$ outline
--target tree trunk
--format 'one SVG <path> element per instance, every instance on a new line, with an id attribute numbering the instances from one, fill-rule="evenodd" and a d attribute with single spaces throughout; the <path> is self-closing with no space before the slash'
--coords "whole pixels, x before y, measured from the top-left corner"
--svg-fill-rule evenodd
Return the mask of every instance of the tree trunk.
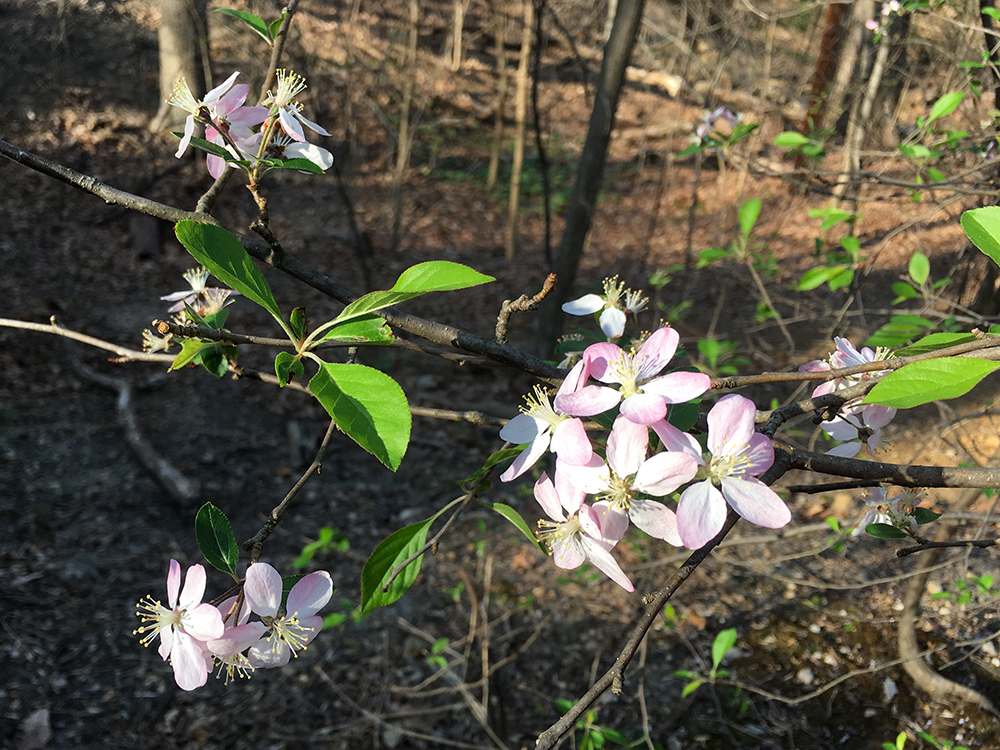
<path id="1" fill-rule="evenodd" d="M 394 197 L 393 223 L 390 247 L 393 252 L 399 248 L 402 224 L 402 193 L 403 181 L 409 158 L 411 140 L 409 122 L 416 70 L 416 55 L 418 38 L 419 0 L 409 0 L 409 37 L 405 60 L 405 68 L 407 72 L 407 79 L 404 87 L 397 144 L 397 159 L 393 177 Z"/>
<path id="2" fill-rule="evenodd" d="M 510 187 L 506 241 L 506 258 L 509 262 L 516 256 L 518 246 L 519 199 L 524 153 L 527 112 L 527 82 L 532 43 L 534 7 L 532 0 L 523 0 L 523 32 L 516 86 L 515 105 L 516 133 Z"/>
<path id="3" fill-rule="evenodd" d="M 496 21 L 495 44 L 496 72 L 498 80 L 498 88 L 493 141 L 487 181 L 487 188 L 492 189 L 496 182 L 500 155 L 502 148 L 504 129 L 505 102 L 507 89 L 507 59 L 505 50 L 507 21 L 506 0 L 496 0 Z"/>
<path id="4" fill-rule="evenodd" d="M 619 0 L 613 28 L 605 49 L 594 105 L 586 139 L 579 163 L 576 179 L 564 230 L 556 255 L 553 271 L 558 275 L 558 282 L 554 290 L 541 304 L 538 348 L 541 356 L 549 356 L 553 351 L 562 323 L 561 305 L 568 300 L 574 283 L 585 240 L 591 226 L 596 199 L 601 185 L 612 128 L 625 73 L 642 19 L 644 0 Z"/>
<path id="5" fill-rule="evenodd" d="M 162 0 L 158 4 L 162 14 L 158 34 L 160 75 L 160 106 L 150 125 L 150 129 L 156 132 L 167 129 L 175 129 L 182 125 L 187 116 L 187 112 L 166 103 L 173 93 L 174 85 L 181 77 L 185 78 L 193 94 L 199 100 L 212 85 L 208 53 L 207 20 L 207 0 Z"/>
<path id="6" fill-rule="evenodd" d="M 463 55 L 463 41 L 464 21 L 468 0 L 454 0 L 454 13 L 453 34 L 452 57 L 450 69 L 456 73 L 461 67 Z"/>

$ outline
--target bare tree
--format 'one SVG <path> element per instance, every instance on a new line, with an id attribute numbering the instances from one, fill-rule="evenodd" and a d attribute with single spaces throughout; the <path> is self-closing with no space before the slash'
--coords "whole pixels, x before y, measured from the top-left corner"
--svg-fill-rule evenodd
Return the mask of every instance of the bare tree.
<path id="1" fill-rule="evenodd" d="M 527 114 L 527 90 L 528 69 L 530 62 L 533 32 L 534 6 L 532 0 L 523 0 L 523 26 L 521 50 L 516 82 L 515 109 L 516 133 L 510 187 L 506 241 L 506 258 L 509 262 L 516 256 L 518 246 L 519 196 L 523 164 Z"/>

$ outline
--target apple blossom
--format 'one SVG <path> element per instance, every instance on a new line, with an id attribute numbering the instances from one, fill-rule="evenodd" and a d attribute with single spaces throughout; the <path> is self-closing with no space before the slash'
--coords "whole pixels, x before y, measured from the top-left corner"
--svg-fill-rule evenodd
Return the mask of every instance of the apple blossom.
<path id="1" fill-rule="evenodd" d="M 202 265 L 184 272 L 183 277 L 189 284 L 191 288 L 187 290 L 176 292 L 160 297 L 161 300 L 175 302 L 167 312 L 176 312 L 184 310 L 186 304 L 190 306 L 203 316 L 217 312 L 233 301 L 227 298 L 240 294 L 234 290 L 206 286 L 209 275 L 209 271 Z"/>
<path id="2" fill-rule="evenodd" d="M 551 521 L 539 520 L 536 537 L 551 552 L 553 560 L 557 567 L 569 570 L 575 569 L 588 559 L 609 578 L 627 591 L 634 592 L 634 587 L 610 552 L 616 543 L 604 535 L 595 510 L 584 503 L 585 493 L 566 480 L 563 470 L 557 468 L 555 484 L 544 471 L 534 487 L 534 496 Z"/>
<path id="3" fill-rule="evenodd" d="M 916 534 L 918 524 L 913 514 L 915 508 L 922 500 L 918 492 L 911 490 L 904 490 L 898 495 L 892 498 L 886 499 L 887 492 L 884 487 L 875 487 L 866 499 L 867 511 L 856 529 L 852 530 L 852 536 L 858 536 L 865 532 L 867 526 L 873 523 L 880 523 L 889 525 L 912 536 Z"/>
<path id="4" fill-rule="evenodd" d="M 253 612 L 261 616 L 267 635 L 249 650 L 249 663 L 254 667 L 271 668 L 285 665 L 299 650 L 303 650 L 322 628 L 323 618 L 316 616 L 316 612 L 326 605 L 333 593 L 332 579 L 327 571 L 316 571 L 305 576 L 294 585 L 289 593 L 284 614 L 279 614 L 282 597 L 282 580 L 280 575 L 270 564 L 258 562 L 250 566 L 247 572 L 244 589 L 246 600 Z"/>
<path id="5" fill-rule="evenodd" d="M 277 86 L 275 91 L 269 93 L 263 104 L 275 108 L 281 125 L 286 134 L 296 141 L 305 141 L 302 124 L 321 135 L 328 136 L 332 135 L 317 124 L 310 121 L 301 114 L 302 105 L 294 99 L 307 86 L 303 77 L 291 71 L 277 70 Z"/>
<path id="6" fill-rule="evenodd" d="M 585 466 L 570 468 L 569 481 L 586 493 L 598 495 L 600 499 L 593 506 L 598 515 L 604 537 L 617 542 L 624 536 L 630 520 L 640 529 L 654 538 L 662 539 L 676 546 L 682 546 L 675 513 L 660 502 L 644 498 L 640 495 L 666 496 L 695 477 L 699 464 L 693 456 L 682 452 L 661 452 L 647 459 L 648 429 L 619 414 L 607 440 L 607 464 L 596 456 Z M 557 465 L 565 472 L 561 460 Z"/>
<path id="7" fill-rule="evenodd" d="M 334 157 L 328 150 L 307 142 L 293 141 L 290 137 L 275 136 L 267 147 L 268 155 L 286 159 L 301 158 L 309 160 L 325 171 L 333 165 Z"/>
<path id="8" fill-rule="evenodd" d="M 226 629 L 221 637 L 206 641 L 206 660 L 210 671 L 217 662 L 219 666 L 219 677 L 225 671 L 227 684 L 237 676 L 245 678 L 249 678 L 255 669 L 243 652 L 257 644 L 268 628 L 261 621 L 248 622 L 251 611 L 250 606 L 243 601 L 239 611 L 239 618 L 235 617 L 239 597 L 232 597 L 219 604 L 218 609 L 226 625 Z"/>
<path id="9" fill-rule="evenodd" d="M 213 124 L 206 126 L 206 139 L 215 144 L 225 147 L 238 159 L 248 158 L 256 145 L 260 144 L 260 134 L 253 131 L 252 127 L 262 123 L 267 119 L 269 108 L 242 106 L 250 87 L 244 84 L 240 84 L 233 87 L 231 91 L 221 98 L 217 104 Z M 207 167 L 210 174 L 217 179 L 225 170 L 229 163 L 221 157 L 207 153 Z"/>
<path id="10" fill-rule="evenodd" d="M 553 452 L 569 464 L 583 464 L 591 459 L 592 447 L 581 420 L 561 413 L 551 405 L 548 392 L 536 385 L 533 396 L 526 396 L 527 407 L 521 409 L 522 413 L 510 420 L 500 431 L 500 438 L 516 445 L 529 444 L 500 477 L 503 482 L 511 481 L 524 473 L 551 447 Z M 579 362 L 563 381 L 555 396 L 574 392 L 586 379 L 584 362 Z"/>
<path id="11" fill-rule="evenodd" d="M 601 329 L 609 339 L 617 339 L 623 335 L 628 313 L 635 315 L 644 308 L 648 300 L 642 297 L 640 292 L 626 291 L 623 283 L 616 276 L 603 281 L 605 295 L 588 294 L 578 299 L 563 304 L 562 309 L 566 313 L 579 316 L 587 315 L 602 311 L 599 320 Z M 626 302 L 622 303 L 623 296 Z"/>
<path id="12" fill-rule="evenodd" d="M 637 424 L 650 425 L 665 418 L 668 404 L 684 403 L 702 395 L 710 386 L 711 380 L 706 374 L 680 371 L 654 377 L 667 365 L 677 349 L 680 337 L 674 328 L 665 327 L 659 329 L 650 335 L 637 352 L 630 354 L 610 342 L 593 344 L 585 350 L 584 361 L 591 376 L 604 383 L 617 383 L 620 389 L 603 386 L 585 386 L 573 393 L 557 396 L 554 406 L 563 413 L 575 416 L 592 416 L 610 410 L 621 402 L 620 413 Z"/>
<path id="13" fill-rule="evenodd" d="M 708 447 L 712 454 L 705 480 L 691 485 L 681 494 L 677 510 L 678 531 L 685 546 L 691 549 L 701 548 L 722 530 L 727 514 L 727 503 L 741 516 L 752 523 L 769 528 L 780 528 L 790 521 L 790 511 L 778 495 L 755 477 L 770 467 L 775 459 L 770 439 L 754 431 L 755 406 L 749 399 L 735 394 L 723 396 L 708 413 Z"/>
<path id="14" fill-rule="evenodd" d="M 175 83 L 171 98 L 167 102 L 190 113 L 185 122 L 184 132 L 175 156 L 179 158 L 184 154 L 194 133 L 195 124 L 196 120 L 209 125 L 215 117 L 215 109 L 223 97 L 230 89 L 240 72 L 234 72 L 228 79 L 212 90 L 200 102 L 195 98 L 187 84 L 186 79 L 182 77 Z M 228 101 L 222 106 L 230 106 Z"/>
<path id="15" fill-rule="evenodd" d="M 145 624 L 133 631 L 133 635 L 144 634 L 140 641 L 147 647 L 155 636 L 159 636 L 160 642 L 158 653 L 165 660 L 170 659 L 177 685 L 188 692 L 202 686 L 207 682 L 208 667 L 203 656 L 204 642 L 221 637 L 225 629 L 221 614 L 213 605 L 202 602 L 206 583 L 206 574 L 202 565 L 196 564 L 188 568 L 183 591 L 180 587 L 181 574 L 179 562 L 172 559 L 169 566 L 167 581 L 168 607 L 148 596 L 137 604 L 137 614 Z"/>

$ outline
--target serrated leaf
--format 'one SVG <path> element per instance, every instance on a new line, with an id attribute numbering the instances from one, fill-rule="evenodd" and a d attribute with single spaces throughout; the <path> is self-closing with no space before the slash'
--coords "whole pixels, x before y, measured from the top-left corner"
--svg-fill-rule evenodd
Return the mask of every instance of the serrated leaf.
<path id="1" fill-rule="evenodd" d="M 972 334 L 958 333 L 945 333 L 933 333 L 923 337 L 913 344 L 907 347 L 894 352 L 894 356 L 904 357 L 914 356 L 977 340 Z"/>
<path id="2" fill-rule="evenodd" d="M 196 514 L 195 523 L 196 541 L 207 562 L 217 569 L 237 577 L 236 568 L 239 557 L 239 548 L 229 520 L 224 513 L 210 502 L 206 502 Z"/>
<path id="3" fill-rule="evenodd" d="M 284 387 L 291 380 L 304 374 L 304 365 L 301 359 L 290 353 L 282 351 L 277 354 L 275 360 L 275 372 L 279 382 L 279 387 Z"/>
<path id="4" fill-rule="evenodd" d="M 961 226 L 972 243 L 996 263 L 1000 265 L 1000 206 L 990 206 L 983 208 L 970 210 L 963 213 L 961 219 Z"/>
<path id="5" fill-rule="evenodd" d="M 383 318 L 375 315 L 366 315 L 336 326 L 322 336 L 321 341 L 339 341 L 353 343 L 389 344 L 395 339 L 391 329 Z"/>
<path id="6" fill-rule="evenodd" d="M 729 628 L 718 633 L 713 642 L 712 650 L 713 670 L 717 669 L 725 655 L 735 644 L 737 637 L 737 632 L 735 628 Z"/>
<path id="7" fill-rule="evenodd" d="M 242 21 L 265 40 L 270 46 L 271 40 L 267 25 L 262 18 L 252 13 L 243 11 L 225 8 L 216 9 L 215 11 L 238 19 Z"/>
<path id="8" fill-rule="evenodd" d="M 382 586 L 389 576 L 391 571 L 424 545 L 430 527 L 437 515 L 424 521 L 400 529 L 381 542 L 372 553 L 365 565 L 362 574 L 362 587 L 361 610 L 365 614 L 376 608 L 394 603 L 406 592 L 416 579 L 422 564 L 423 554 L 416 559 L 397 575 L 386 591 L 382 592 Z"/>
<path id="9" fill-rule="evenodd" d="M 358 364 L 324 363 L 310 381 L 308 387 L 335 421 L 341 430 L 393 471 L 397 470 L 408 445 L 411 426 L 411 417 L 405 394 L 394 379 L 376 369 Z"/>
<path id="10" fill-rule="evenodd" d="M 909 408 L 932 401 L 956 398 L 968 392 L 986 376 L 1000 367 L 1000 363 L 965 357 L 921 361 L 910 364 L 885 376 L 866 396 L 863 403 L 878 404 L 895 408 Z"/>
<path id="11" fill-rule="evenodd" d="M 896 539 L 904 539 L 908 536 L 903 532 L 890 525 L 878 523 L 867 524 L 865 528 L 866 533 L 873 537 L 887 540 Z"/>
<path id="12" fill-rule="evenodd" d="M 503 517 L 516 527 L 535 546 L 547 554 L 549 553 L 544 546 L 539 542 L 530 528 L 519 513 L 512 507 L 503 503 L 496 502 L 492 503 L 483 503 L 488 507 Z"/>
<path id="13" fill-rule="evenodd" d="M 281 314 L 267 281 L 237 239 L 225 229 L 216 225 L 186 220 L 176 223 L 175 232 L 182 245 L 217 278 L 225 284 L 266 309 L 277 318 L 281 320 Z"/>
<path id="14" fill-rule="evenodd" d="M 943 95 L 935 102 L 927 119 L 928 124 L 934 120 L 948 115 L 955 111 L 960 103 L 964 98 L 966 92 L 954 91 Z"/>
<path id="15" fill-rule="evenodd" d="M 335 320 L 339 323 L 431 292 L 450 291 L 477 286 L 494 281 L 494 277 L 482 274 L 464 265 L 448 261 L 431 261 L 418 264 L 404 271 L 390 290 L 371 292 L 349 304 Z"/>
<path id="16" fill-rule="evenodd" d="M 928 257 L 919 252 L 915 252 L 911 257 L 908 267 L 908 271 L 911 277 L 918 286 L 923 286 L 929 277 L 930 267 Z"/>
<path id="17" fill-rule="evenodd" d="M 761 208 L 761 201 L 755 197 L 746 201 L 741 207 L 739 212 L 738 219 L 742 234 L 745 236 L 749 236 L 759 216 Z"/>
<path id="18" fill-rule="evenodd" d="M 803 146 L 810 142 L 808 138 L 799 133 L 791 131 L 787 131 L 777 135 L 773 140 L 774 145 L 781 147 L 792 148 Z"/>

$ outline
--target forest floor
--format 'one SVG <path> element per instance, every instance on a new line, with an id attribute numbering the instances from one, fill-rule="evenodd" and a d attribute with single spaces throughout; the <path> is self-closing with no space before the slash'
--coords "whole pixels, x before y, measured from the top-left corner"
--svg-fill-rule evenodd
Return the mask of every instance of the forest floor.
<path id="1" fill-rule="evenodd" d="M 638 593 L 628 594 L 587 568 L 566 575 L 488 510 L 468 511 L 448 534 L 403 600 L 359 620 L 360 572 L 367 555 L 388 533 L 435 513 L 501 443 L 495 428 L 417 418 L 403 467 L 393 475 L 342 435 L 266 546 L 265 559 L 287 574 L 303 546 L 329 526 L 347 543 L 318 553 L 306 569 L 329 569 L 338 588 L 326 611 L 344 615 L 288 667 L 186 694 L 175 686 L 169 667 L 133 636 L 135 603 L 148 593 L 161 598 L 169 559 L 198 563 L 193 514 L 207 500 L 226 511 L 240 540 L 252 535 L 311 459 L 327 424 L 322 408 L 299 392 L 188 369 L 166 375 L 162 365 L 109 363 L 106 353 L 44 334 L 0 327 L 0 522 L 9 530 L 0 539 L 0 748 L 361 748 L 526 747 L 611 664 L 642 607 L 642 593 L 658 588 L 686 556 L 637 534 L 615 548 Z M 857 492 L 789 496 L 794 523 L 779 535 L 742 524 L 677 593 L 626 675 L 624 694 L 601 699 L 592 722 L 639 741 L 648 716 L 648 745 L 666 748 L 873 748 L 918 729 L 977 749 L 1000 745 L 997 718 L 975 706 L 929 702 L 896 663 L 895 623 L 914 558 L 897 559 L 896 544 L 835 534 L 826 518 L 852 529 L 864 511 Z M 683 148 L 705 109 L 703 99 L 634 83 L 623 94 L 606 182 L 578 282 L 588 292 L 611 273 L 652 294 L 657 317 L 690 301 L 674 322 L 689 353 L 705 335 L 733 342 L 744 372 L 790 367 L 831 352 L 833 334 L 861 341 L 885 320 L 889 289 L 917 248 L 931 258 L 933 279 L 950 275 L 973 291 L 985 265 L 968 254 L 957 218 L 972 198 L 933 211 L 908 197 L 866 204 L 858 238 L 872 257 L 862 299 L 830 329 L 844 293 L 788 291 L 813 263 L 819 221 L 806 212 L 829 207 L 828 198 L 706 160 L 663 161 Z M 388 17 L 401 17 L 403 3 L 388 3 L 346 25 L 342 4 L 303 1 L 287 62 L 309 79 L 308 113 L 336 134 L 328 140 L 370 247 L 365 260 L 375 288 L 387 288 L 404 268 L 423 260 L 454 259 L 498 278 L 494 285 L 415 300 L 406 310 L 489 337 L 502 300 L 537 291 L 546 272 L 536 161 L 529 165 L 519 257 L 511 264 L 502 257 L 507 193 L 484 188 L 492 121 L 477 119 L 477 96 L 489 105 L 490 60 L 486 40 L 473 34 L 462 74 L 444 74 L 427 53 L 414 158 L 405 184 L 402 243 L 392 252 L 391 141 L 384 120 L 398 105 L 390 85 L 344 72 L 345 37 L 373 56 L 388 47 Z M 0 11 L 8 42 L 0 56 L 0 116 L 6 141 L 123 189 L 189 209 L 210 183 L 202 158 L 173 159 L 174 140 L 145 130 L 157 104 L 155 15 L 139 0 L 66 3 L 2 0 Z M 133 348 L 193 263 L 166 225 L 144 222 L 77 190 L 3 159 L 0 235 L 0 317 L 49 322 Z M 995 593 L 979 591 L 969 578 L 999 574 L 992 550 L 950 555 L 923 599 L 917 640 L 944 674 L 998 701 Z M 290 253 L 358 291 L 365 285 L 337 178 L 293 174 L 268 181 L 273 229 Z M 891 444 L 881 460 L 929 464 L 988 463 L 1000 446 L 1000 434 L 988 407 L 997 383 L 988 381 L 963 400 L 912 410 L 886 428 Z M 414 405 L 513 416 L 533 381 L 524 375 L 398 352 L 364 353 L 364 361 L 394 374 Z M 554 37 L 543 59 L 540 95 L 558 207 L 568 196 L 590 109 L 574 56 Z M 763 199 L 757 236 L 774 259 L 766 283 L 788 321 L 797 349 L 790 351 L 773 321 L 756 321 L 751 279 L 740 265 L 683 270 L 697 251 L 733 240 L 739 203 L 752 195 Z M 197 500 L 179 503 L 157 483 L 125 443 L 114 392 L 95 384 L 88 370 L 132 382 L 139 429 L 165 459 L 201 487 Z M 260 84 L 264 62 L 249 57 L 248 36 L 218 15 L 212 18 L 214 69 Z M 730 626 L 739 632 L 726 683 L 685 695 L 674 670 L 705 670 L 715 633 Z M 306 307 L 312 321 L 338 312 L 332 300 L 268 271 L 279 304 Z M 765 161 L 782 159 L 768 143 L 785 128 L 780 103 L 762 106 L 751 150 Z M 243 232 L 253 215 L 250 197 L 234 183 L 216 207 L 221 222 Z M 530 481 L 492 487 L 486 499 L 512 504 L 534 522 Z M 231 329 L 272 335 L 269 318 L 239 299 L 228 321 Z M 426 49 L 449 20 L 450 5 L 430 5 Z M 530 349 L 535 320 L 524 314 L 513 319 L 512 342 Z M 802 100 L 802 62 L 771 74 Z M 747 392 L 761 406 L 791 398 L 792 388 L 770 386 Z M 782 439 L 812 446 L 818 433 L 810 422 L 789 425 Z M 982 497 L 962 531 L 972 536 L 993 501 Z M 241 364 L 267 370 L 266 355 L 241 350 Z M 954 494 L 933 492 L 926 504 L 945 511 Z M 975 590 L 967 605 L 930 595 Z M 658 271 L 674 279 L 654 294 L 647 281 Z M 809 46 L 795 37 L 786 43 L 792 61 Z M 430 657 L 443 638 L 446 667 Z"/>

